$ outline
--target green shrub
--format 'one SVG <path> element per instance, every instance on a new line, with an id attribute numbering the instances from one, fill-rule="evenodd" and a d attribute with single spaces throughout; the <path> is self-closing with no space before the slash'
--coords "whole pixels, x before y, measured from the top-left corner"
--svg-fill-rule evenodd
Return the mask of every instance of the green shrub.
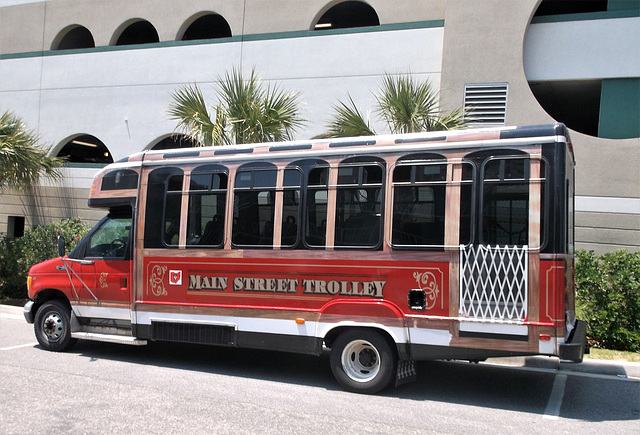
<path id="1" fill-rule="evenodd" d="M 65 238 L 67 251 L 71 250 L 88 231 L 90 227 L 78 218 L 71 218 L 26 230 L 24 236 L 13 240 L 6 238 L 0 239 L 0 298 L 27 299 L 26 280 L 29 268 L 33 265 L 57 256 L 57 239 L 59 235 Z"/>
<path id="2" fill-rule="evenodd" d="M 579 317 L 587 322 L 587 336 L 593 346 L 616 350 L 640 352 L 640 253 L 629 253 L 623 250 L 597 256 L 591 251 L 577 251 L 575 272 L 577 312 Z"/>

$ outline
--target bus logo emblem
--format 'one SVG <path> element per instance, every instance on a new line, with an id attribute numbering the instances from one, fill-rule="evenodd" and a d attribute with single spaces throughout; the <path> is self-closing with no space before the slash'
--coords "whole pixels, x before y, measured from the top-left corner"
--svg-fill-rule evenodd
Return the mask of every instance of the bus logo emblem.
<path id="1" fill-rule="evenodd" d="M 182 271 L 180 270 L 170 270 L 169 273 L 169 284 L 172 285 L 182 285 Z"/>

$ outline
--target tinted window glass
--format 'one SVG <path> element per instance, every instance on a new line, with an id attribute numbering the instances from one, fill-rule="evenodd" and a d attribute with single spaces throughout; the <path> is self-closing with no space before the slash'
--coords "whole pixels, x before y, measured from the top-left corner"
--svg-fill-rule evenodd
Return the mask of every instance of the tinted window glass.
<path id="1" fill-rule="evenodd" d="M 181 194 L 183 177 L 182 170 L 175 168 L 159 168 L 151 172 L 148 177 L 147 196 L 145 216 L 144 244 L 145 248 L 159 248 L 169 246 L 177 246 L 180 224 Z"/>
<path id="2" fill-rule="evenodd" d="M 127 257 L 129 246 L 129 237 L 132 221 L 130 217 L 125 218 L 119 217 L 117 218 L 109 218 L 103 222 L 99 229 L 90 236 L 85 255 L 88 258 L 99 258 L 122 259 Z"/>
<path id="3" fill-rule="evenodd" d="M 239 171 L 236 176 L 236 188 L 234 194 L 233 225 L 232 232 L 232 243 L 237 246 L 252 247 L 265 247 L 273 245 L 276 185 L 277 170 L 257 168 L 249 170 Z"/>
<path id="4" fill-rule="evenodd" d="M 337 190 L 335 235 L 334 246 L 352 247 L 381 248 L 381 243 L 382 202 L 383 198 L 382 180 L 383 168 L 378 164 L 370 165 L 352 165 L 340 167 L 338 171 L 338 185 Z"/>
<path id="5" fill-rule="evenodd" d="M 444 248 L 444 242 L 446 190 L 446 180 L 447 164 L 424 164 L 410 165 L 406 164 L 397 166 L 394 170 L 394 190 L 392 236 L 392 244 L 396 247 L 421 247 Z"/>
<path id="6" fill-rule="evenodd" d="M 112 171 L 104 176 L 101 185 L 101 190 L 136 189 L 138 184 L 138 175 L 134 170 L 122 169 L 120 170 Z"/>
<path id="7" fill-rule="evenodd" d="M 226 190 L 227 182 L 227 172 L 202 172 L 207 170 L 206 166 L 204 169 L 196 169 L 191 176 L 191 183 L 189 195 L 189 206 L 187 220 L 187 246 L 198 247 L 214 247 L 221 248 L 224 243 L 224 220 L 227 194 Z M 225 168 L 211 168 L 210 171 L 221 171 Z"/>

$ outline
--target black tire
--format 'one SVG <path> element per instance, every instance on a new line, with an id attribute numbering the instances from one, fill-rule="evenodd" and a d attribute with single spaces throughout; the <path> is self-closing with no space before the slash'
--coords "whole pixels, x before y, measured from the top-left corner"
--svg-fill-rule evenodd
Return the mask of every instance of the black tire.
<path id="1" fill-rule="evenodd" d="M 352 392 L 368 394 L 373 394 L 387 387 L 394 381 L 397 364 L 397 354 L 386 339 L 376 331 L 364 329 L 353 329 L 340 334 L 335 340 L 332 346 L 330 356 L 330 365 L 335 378 L 344 389 Z"/>
<path id="2" fill-rule="evenodd" d="M 68 349 L 77 341 L 71 337 L 70 310 L 68 306 L 63 302 L 59 300 L 51 300 L 42 305 L 37 311 L 34 322 L 34 328 L 36 337 L 39 343 L 44 349 L 52 351 L 63 351 Z"/>

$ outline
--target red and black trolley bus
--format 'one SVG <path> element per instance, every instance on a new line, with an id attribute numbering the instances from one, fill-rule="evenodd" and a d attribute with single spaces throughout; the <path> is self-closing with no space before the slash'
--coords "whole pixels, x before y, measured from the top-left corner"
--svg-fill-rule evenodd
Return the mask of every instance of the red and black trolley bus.
<path id="1" fill-rule="evenodd" d="M 574 155 L 566 127 L 558 124 L 385 136 L 141 152 L 106 167 L 93 180 L 88 205 L 108 209 L 108 214 L 70 253 L 32 267 L 29 278 L 29 301 L 24 310 L 43 349 L 65 350 L 76 338 L 134 344 L 162 340 L 317 354 L 330 350 L 330 365 L 338 382 L 348 390 L 371 393 L 415 375 L 415 361 L 434 359 L 480 360 L 497 356 L 548 355 L 575 362 L 582 361 L 585 337 L 584 323 L 575 319 L 573 277 Z"/>

